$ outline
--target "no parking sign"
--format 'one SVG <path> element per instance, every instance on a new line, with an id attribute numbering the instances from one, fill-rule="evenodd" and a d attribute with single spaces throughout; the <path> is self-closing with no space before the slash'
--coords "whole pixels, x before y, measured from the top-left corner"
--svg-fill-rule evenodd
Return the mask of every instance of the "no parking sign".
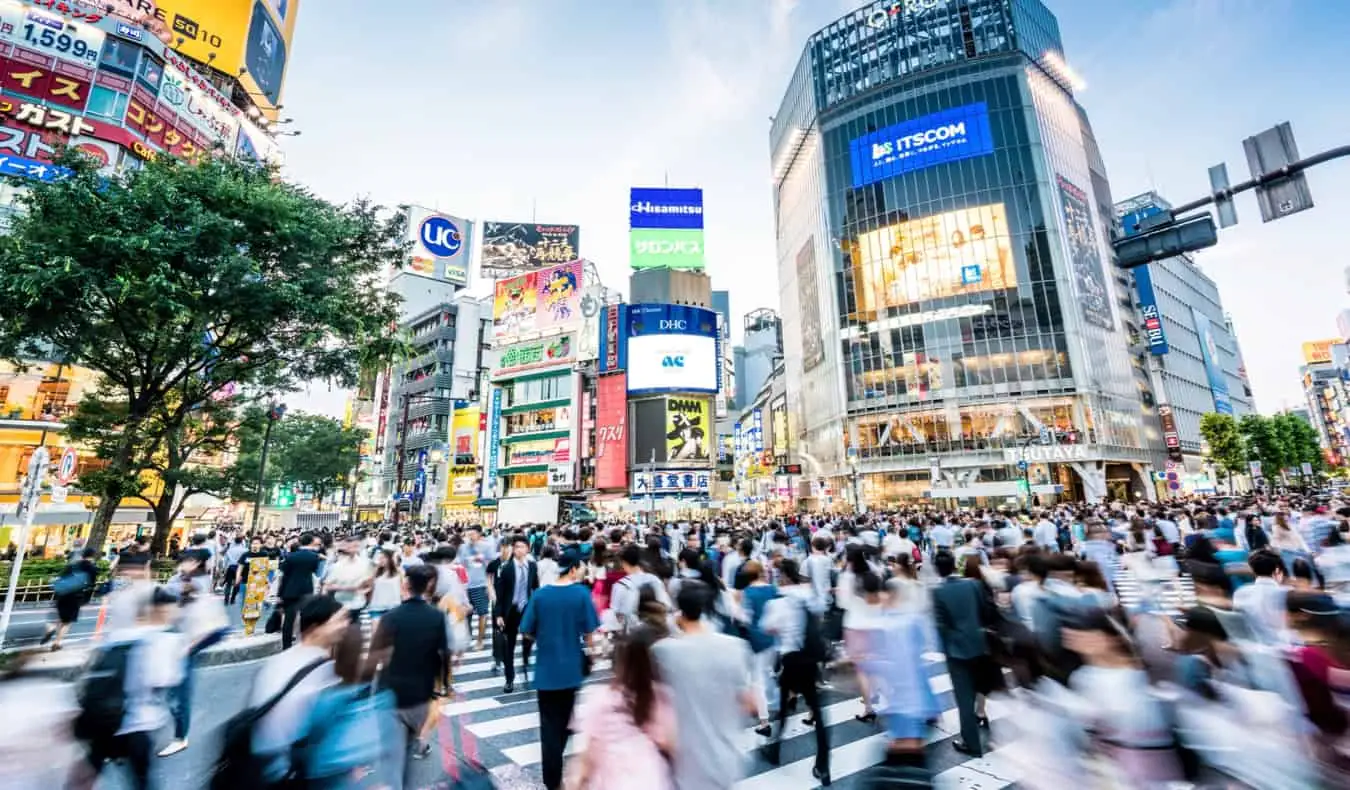
<path id="1" fill-rule="evenodd" d="M 66 448 L 63 453 L 57 471 L 57 480 L 61 486 L 67 486 L 74 480 L 76 472 L 78 460 L 76 452 L 73 448 Z"/>

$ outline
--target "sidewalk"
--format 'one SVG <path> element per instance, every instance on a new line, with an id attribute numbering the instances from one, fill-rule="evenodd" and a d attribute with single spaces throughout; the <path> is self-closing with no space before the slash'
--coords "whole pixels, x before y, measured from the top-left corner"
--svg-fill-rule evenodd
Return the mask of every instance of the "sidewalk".
<path id="1" fill-rule="evenodd" d="M 257 634 L 247 637 L 241 633 L 232 635 L 219 644 L 204 651 L 198 659 L 198 667 L 209 667 L 255 660 L 275 654 L 281 650 L 280 634 Z M 50 676 L 67 681 L 74 681 L 89 659 L 93 647 L 80 646 L 55 652 L 40 651 L 23 667 L 26 675 Z"/>

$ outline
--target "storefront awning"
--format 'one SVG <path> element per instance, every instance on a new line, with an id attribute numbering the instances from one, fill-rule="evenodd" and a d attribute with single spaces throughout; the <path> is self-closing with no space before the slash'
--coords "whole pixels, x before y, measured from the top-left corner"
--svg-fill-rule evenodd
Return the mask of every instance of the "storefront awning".
<path id="1" fill-rule="evenodd" d="M 92 519 L 93 512 L 77 505 L 38 505 L 34 517 L 34 526 L 77 525 L 87 523 Z M 17 504 L 0 505 L 0 526 L 7 527 L 16 527 L 20 525 L 17 515 Z"/>

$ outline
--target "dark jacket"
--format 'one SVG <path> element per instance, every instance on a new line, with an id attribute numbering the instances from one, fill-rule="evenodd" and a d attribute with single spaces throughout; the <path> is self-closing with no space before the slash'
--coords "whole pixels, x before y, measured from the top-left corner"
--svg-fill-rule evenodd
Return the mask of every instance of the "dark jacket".
<path id="1" fill-rule="evenodd" d="M 371 646 L 372 656 L 388 650 L 389 656 L 381 658 L 384 665 L 380 672 L 380 687 L 393 691 L 399 708 L 409 708 L 431 701 L 437 679 L 447 676 L 449 653 L 446 615 L 421 598 L 412 598 L 384 614 L 380 619 Z"/>
<path id="2" fill-rule="evenodd" d="M 306 549 L 299 549 L 285 555 L 280 564 L 279 569 L 283 576 L 278 592 L 278 597 L 283 601 L 295 601 L 315 593 L 314 578 L 318 571 L 321 560 L 317 552 Z"/>
<path id="3" fill-rule="evenodd" d="M 981 584 L 971 579 L 949 577 L 933 589 L 934 615 L 938 634 L 945 653 L 951 659 L 971 659 L 986 655 L 988 651 L 984 629 L 986 600 Z"/>
<path id="4" fill-rule="evenodd" d="M 514 598 L 516 579 L 516 563 L 514 558 L 503 563 L 499 566 L 493 579 L 498 612 L 504 615 Z M 536 564 L 527 560 L 525 564 L 527 569 L 528 577 L 526 588 L 527 592 L 527 604 L 530 597 L 539 586 L 538 572 Z"/>

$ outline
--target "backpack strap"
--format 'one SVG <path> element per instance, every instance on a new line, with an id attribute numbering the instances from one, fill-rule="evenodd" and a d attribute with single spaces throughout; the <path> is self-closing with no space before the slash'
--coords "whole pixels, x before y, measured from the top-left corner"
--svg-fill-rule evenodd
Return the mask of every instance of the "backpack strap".
<path id="1" fill-rule="evenodd" d="M 288 694 L 292 691 L 309 675 L 330 660 L 329 658 L 317 659 L 301 668 L 287 683 L 280 691 L 252 711 L 252 718 L 256 721 L 266 715 Z"/>

